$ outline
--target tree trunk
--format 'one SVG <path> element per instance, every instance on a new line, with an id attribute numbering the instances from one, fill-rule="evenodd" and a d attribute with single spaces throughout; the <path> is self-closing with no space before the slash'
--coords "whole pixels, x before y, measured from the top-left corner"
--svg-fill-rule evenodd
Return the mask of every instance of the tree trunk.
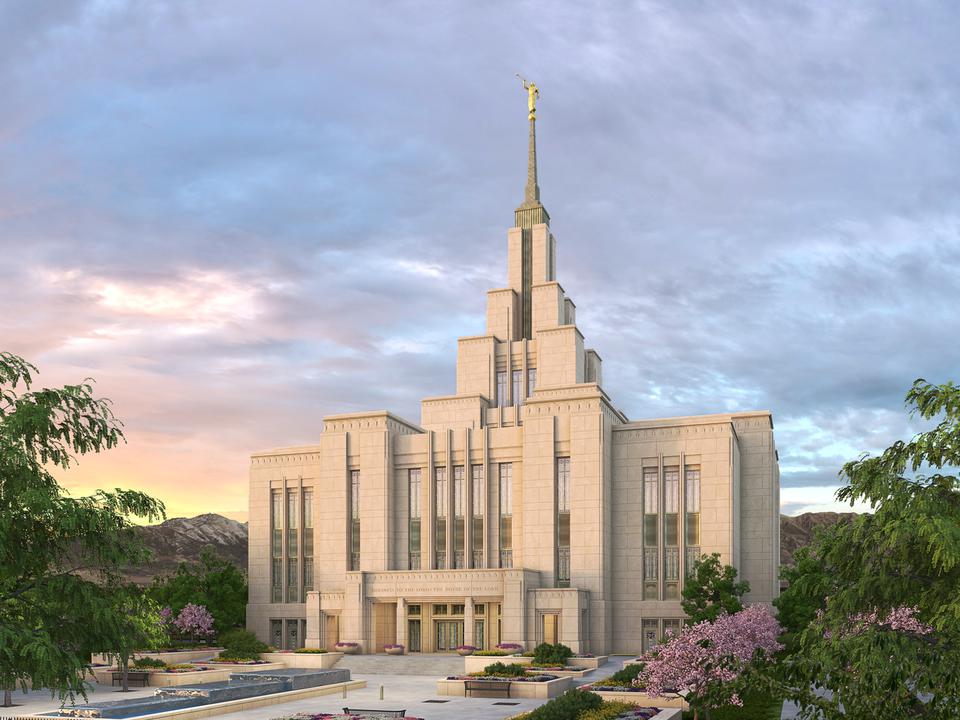
<path id="1" fill-rule="evenodd" d="M 10 688 L 4 688 L 4 696 L 3 707 L 13 707 L 12 696 L 12 692 Z"/>
<path id="2" fill-rule="evenodd" d="M 126 653 L 121 656 L 122 662 L 122 685 L 121 683 L 122 692 L 129 692 L 128 679 L 128 661 L 129 657 Z"/>

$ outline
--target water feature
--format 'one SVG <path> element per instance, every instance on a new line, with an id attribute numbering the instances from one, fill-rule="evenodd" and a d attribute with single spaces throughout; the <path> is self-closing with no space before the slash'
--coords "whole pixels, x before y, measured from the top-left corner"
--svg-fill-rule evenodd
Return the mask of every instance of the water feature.
<path id="1" fill-rule="evenodd" d="M 103 718 L 131 718 L 185 708 L 263 696 L 350 681 L 350 671 L 346 669 L 329 669 L 325 670 L 288 668 L 286 669 L 232 673 L 227 681 L 214 682 L 183 686 L 158 688 L 153 696 L 87 704 L 64 709 L 47 715 L 55 717 Z"/>

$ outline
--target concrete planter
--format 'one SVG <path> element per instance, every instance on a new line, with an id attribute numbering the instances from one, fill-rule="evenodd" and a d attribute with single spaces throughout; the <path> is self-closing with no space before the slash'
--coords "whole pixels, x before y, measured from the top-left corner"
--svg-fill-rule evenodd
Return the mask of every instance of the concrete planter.
<path id="1" fill-rule="evenodd" d="M 271 663 L 277 663 L 289 668 L 318 669 L 330 669 L 343 657 L 343 652 L 313 653 L 291 653 L 273 652 L 271 653 L 261 653 L 260 657 Z"/>
<path id="2" fill-rule="evenodd" d="M 458 649 L 456 652 L 461 656 L 465 657 L 473 655 L 474 651 L 475 650 L 462 649 Z"/>
<path id="3" fill-rule="evenodd" d="M 581 678 L 588 673 L 593 671 L 589 668 L 579 668 L 568 666 L 563 669 L 544 669 L 538 673 L 534 670 L 529 670 L 530 674 L 543 674 L 556 675 L 562 677 Z"/>
<path id="4" fill-rule="evenodd" d="M 401 647 L 390 647 L 384 648 L 384 652 L 389 655 L 393 655 L 396 656 L 404 654 L 404 649 L 401 645 Z"/>
<path id="5" fill-rule="evenodd" d="M 597 656 L 595 657 L 571 657 L 566 662 L 567 665 L 572 667 L 594 669 L 598 668 L 607 662 L 609 656 Z"/>
<path id="6" fill-rule="evenodd" d="M 348 654 L 360 654 L 362 649 L 360 645 L 345 646 L 337 645 L 334 650 L 339 653 Z"/>
<path id="7" fill-rule="evenodd" d="M 683 710 L 672 708 L 664 708 L 650 720 L 682 720 Z"/>
<path id="8" fill-rule="evenodd" d="M 589 690 L 600 696 L 605 701 L 616 701 L 630 703 L 644 707 L 673 708 L 684 710 L 689 710 L 689 706 L 680 696 L 670 695 L 653 698 L 643 691 L 601 691 L 593 690 L 588 686 L 582 686 L 581 689 Z"/>
<path id="9" fill-rule="evenodd" d="M 186 663 L 213 657 L 224 649 L 221 647 L 212 647 L 210 648 L 193 650 L 162 652 L 134 652 L 131 656 L 131 661 L 136 658 L 151 658 L 160 660 L 168 664 L 175 664 Z M 91 662 L 106 664 L 114 661 L 103 654 L 95 654 L 91 656 Z"/>
<path id="10" fill-rule="evenodd" d="M 512 682 L 510 686 L 510 697 L 522 699 L 547 699 L 559 696 L 571 687 L 572 682 L 569 677 L 559 677 L 555 679 L 543 682 Z M 457 680 L 439 679 L 437 683 L 437 695 L 448 696 L 465 697 L 465 680 Z"/>
<path id="11" fill-rule="evenodd" d="M 528 665 L 532 664 L 533 658 L 520 656 L 485 656 L 471 655 L 464 657 L 465 668 L 464 674 L 471 674 L 481 672 L 489 665 L 497 662 L 501 662 L 505 664 L 515 664 Z"/>

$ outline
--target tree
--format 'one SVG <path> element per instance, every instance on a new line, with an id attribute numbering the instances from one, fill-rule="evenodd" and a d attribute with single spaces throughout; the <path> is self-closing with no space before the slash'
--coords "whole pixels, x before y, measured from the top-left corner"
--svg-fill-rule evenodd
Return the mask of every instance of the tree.
<path id="1" fill-rule="evenodd" d="M 787 588 L 772 602 L 777 610 L 777 619 L 785 631 L 781 640 L 789 653 L 795 652 L 799 635 L 817 616 L 817 611 L 824 608 L 826 600 L 822 597 L 812 597 L 803 590 L 803 584 L 799 582 L 801 578 L 811 578 L 816 575 L 821 575 L 825 572 L 823 564 L 817 556 L 812 553 L 810 547 L 802 547 L 794 555 L 794 565 L 781 567 L 780 578 L 787 582 Z"/>
<path id="2" fill-rule="evenodd" d="M 107 400 L 95 398 L 91 382 L 51 389 L 31 390 L 36 367 L 9 353 L 0 353 L 0 687 L 11 688 L 18 684 L 49 688 L 63 698 L 84 693 L 83 681 L 92 650 L 112 644 L 123 635 L 125 618 L 113 600 L 121 566 L 142 563 L 148 555 L 132 526 L 131 518 L 153 521 L 163 519 L 163 504 L 145 494 L 129 490 L 99 491 L 87 497 L 69 497 L 56 481 L 50 469 L 71 467 L 76 455 L 110 449 L 123 439 L 122 429 Z"/>
<path id="3" fill-rule="evenodd" d="M 709 718 L 710 709 L 730 705 L 742 705 L 739 691 L 743 688 L 737 682 L 745 671 L 753 665 L 767 662 L 782 648 L 777 639 L 782 629 L 766 608 L 756 605 L 731 615 L 721 614 L 712 622 L 705 620 L 686 628 L 644 656 L 645 666 L 634 684 L 644 688 L 651 697 L 658 697 L 670 690 L 684 692 L 697 720 L 701 711 Z"/>
<path id="4" fill-rule="evenodd" d="M 956 718 L 960 700 L 960 484 L 957 477 L 942 471 L 960 466 L 960 389 L 950 383 L 937 386 L 918 379 L 905 398 L 912 415 L 935 425 L 906 442 L 898 441 L 878 456 L 865 455 L 845 465 L 840 475 L 848 483 L 836 493 L 840 501 L 865 501 L 873 511 L 821 533 L 809 552 L 821 567 L 808 574 L 798 574 L 789 587 L 796 600 L 817 608 L 814 619 L 800 632 L 797 650 L 784 664 L 783 675 L 791 695 L 801 704 L 801 717 L 850 718 Z"/>
<path id="5" fill-rule="evenodd" d="M 214 622 L 213 617 L 204 606 L 188 603 L 180 612 L 174 621 L 175 627 L 183 633 L 191 635 L 191 641 L 196 642 L 197 637 L 207 637 L 214 634 L 213 626 Z"/>
<path id="6" fill-rule="evenodd" d="M 751 589 L 747 581 L 736 582 L 737 570 L 730 565 L 721 565 L 719 553 L 715 553 L 709 556 L 704 556 L 696 561 L 682 591 L 681 606 L 693 624 L 705 621 L 713 622 L 723 613 L 732 615 L 743 609 L 741 597 Z"/>
<path id="7" fill-rule="evenodd" d="M 122 673 L 121 680 L 121 689 L 125 692 L 129 690 L 128 681 L 129 662 L 135 650 L 147 650 L 160 648 L 168 640 L 168 632 L 161 608 L 145 594 L 144 590 L 136 585 L 129 584 L 117 589 L 113 595 L 114 609 L 122 618 L 120 632 L 114 639 L 114 643 L 100 649 L 108 655 L 116 659 L 118 666 Z"/>
<path id="8" fill-rule="evenodd" d="M 155 578 L 149 589 L 150 596 L 159 603 L 170 607 L 175 616 L 189 603 L 205 606 L 214 617 L 214 629 L 218 635 L 244 625 L 248 591 L 248 586 L 244 573 L 231 563 L 221 558 L 210 548 L 203 548 L 198 564 L 192 565 L 181 563 L 173 576 Z"/>

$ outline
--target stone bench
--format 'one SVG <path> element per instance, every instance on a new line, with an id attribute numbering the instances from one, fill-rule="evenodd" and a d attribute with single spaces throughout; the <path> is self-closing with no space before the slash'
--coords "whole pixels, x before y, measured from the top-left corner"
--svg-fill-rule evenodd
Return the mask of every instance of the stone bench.
<path id="1" fill-rule="evenodd" d="M 464 692 L 466 696 L 472 696 L 471 692 L 478 691 L 505 693 L 505 697 L 510 698 L 511 680 L 466 680 L 464 686 Z"/>
<path id="2" fill-rule="evenodd" d="M 388 718 L 402 718 L 406 716 L 406 709 L 400 710 L 392 710 L 366 709 L 350 708 L 344 707 L 343 712 L 348 715 L 368 716 Z"/>
<path id="3" fill-rule="evenodd" d="M 128 685 L 138 683 L 143 687 L 147 686 L 149 678 L 149 673 L 145 671 L 127 671 L 127 679 Z M 112 681 L 112 685 L 122 685 L 123 679 L 123 671 L 114 671 L 111 673 Z"/>

